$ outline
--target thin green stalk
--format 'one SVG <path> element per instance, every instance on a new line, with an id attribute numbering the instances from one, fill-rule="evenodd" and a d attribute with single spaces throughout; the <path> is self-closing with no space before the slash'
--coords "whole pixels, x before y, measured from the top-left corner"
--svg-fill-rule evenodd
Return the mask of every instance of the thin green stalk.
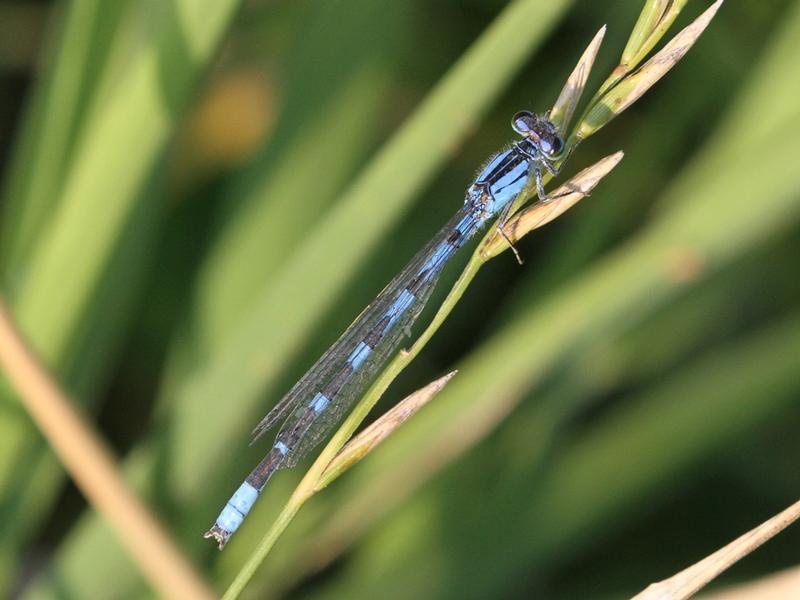
<path id="1" fill-rule="evenodd" d="M 309 496 L 304 496 L 299 493 L 302 486 L 312 475 L 313 467 L 311 468 L 302 481 L 252 555 L 239 572 L 223 596 L 223 600 L 232 600 L 239 597 L 244 588 L 249 582 L 279 537 L 286 529 Z"/>
<path id="2" fill-rule="evenodd" d="M 425 346 L 453 309 L 480 268 L 486 262 L 476 251 L 428 326 L 415 342 L 409 350 L 398 353 L 351 412 L 304 476 L 278 517 L 262 539 L 223 596 L 227 600 L 237 598 L 252 578 L 258 568 L 265 559 L 280 536 L 286 529 L 305 502 L 314 495 L 322 475 L 329 464 L 363 421 L 391 383 L 413 360 Z"/>
<path id="3" fill-rule="evenodd" d="M 235 598 L 240 594 L 271 550 L 277 540 L 306 501 L 317 492 L 329 484 L 332 479 L 324 476 L 326 470 L 393 381 L 415 358 L 445 321 L 483 265 L 502 252 L 494 241 L 497 236 L 494 227 L 477 246 L 469 261 L 429 324 L 409 349 L 399 352 L 384 370 L 351 412 L 326 446 L 298 485 L 278 518 L 258 545 L 227 591 L 225 598 Z M 598 163 L 576 176 L 575 181 L 589 173 L 594 174 L 598 169 L 603 174 L 586 187 L 587 192 L 618 163 L 621 157 L 620 153 Z M 547 217 L 541 219 L 537 227 L 548 222 L 578 202 L 575 198 L 564 198 L 562 208 L 539 204 L 537 209 Z M 521 218 L 534 212 L 535 208 L 522 214 Z M 509 248 L 506 242 L 504 250 Z M 336 474 L 341 475 L 346 469 Z"/>
<path id="4" fill-rule="evenodd" d="M 507 244 L 498 246 L 496 230 L 490 229 L 474 252 L 470 260 L 430 323 L 409 350 L 399 352 L 378 377 L 325 447 L 295 490 L 278 518 L 258 545 L 225 594 L 226 598 L 237 598 L 301 507 L 319 488 L 318 484 L 327 467 L 363 421 L 391 383 L 425 346 L 450 313 L 483 264 L 507 248 Z M 595 119 L 589 128 L 583 119 L 575 131 L 585 131 L 584 139 L 597 131 L 636 100 L 668 71 L 690 48 L 711 20 L 720 4 L 719 0 L 690 26 L 683 30 L 653 59 L 631 78 L 635 82 L 615 93 L 615 110 L 609 110 L 603 119 Z M 602 35 L 602 29 L 582 57 L 576 70 L 580 70 L 582 62 L 588 59 L 589 69 Z M 511 203 L 512 211 L 516 211 L 529 197 L 532 184 Z M 591 190 L 568 183 L 564 186 L 579 196 L 587 194 Z M 540 203 L 514 217 L 520 221 L 543 204 Z M 571 75 L 559 99 L 559 103 L 566 91 L 575 85 Z M 578 98 L 583 90 L 582 84 L 573 92 Z M 621 158 L 621 153 L 609 161 L 615 165 Z M 588 72 L 579 78 L 585 83 Z M 538 226 L 556 217 L 539 221 Z M 577 138 L 573 135 L 570 139 L 575 146 Z M 576 179 L 584 175 L 590 168 L 578 175 Z M 524 229 L 517 239 L 528 232 Z M 565 157 L 571 155 L 569 146 Z M 587 114 L 590 118 L 593 114 L 590 109 Z M 548 173 L 544 180 L 551 179 Z M 515 231 L 509 221 L 508 226 Z M 673 50 L 677 46 L 680 51 Z"/>

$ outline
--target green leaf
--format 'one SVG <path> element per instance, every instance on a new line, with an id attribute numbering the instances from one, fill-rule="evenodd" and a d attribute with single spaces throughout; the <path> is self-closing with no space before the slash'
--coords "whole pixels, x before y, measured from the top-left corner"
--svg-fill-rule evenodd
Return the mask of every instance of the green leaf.
<path id="1" fill-rule="evenodd" d="M 46 186 L 58 198 L 45 198 L 49 211 L 45 232 L 37 236 L 16 287 L 12 308 L 18 324 L 33 347 L 50 367 L 61 374 L 76 357 L 72 354 L 88 333 L 89 323 L 114 329 L 116 319 L 125 320 L 118 295 L 135 291 L 138 270 L 149 251 L 149 235 L 159 224 L 161 211 L 150 211 L 161 201 L 157 196 L 142 198 L 178 121 L 179 111 L 189 103 L 195 82 L 210 58 L 237 4 L 232 0 L 214 3 L 213 8 L 194 0 L 179 0 L 141 6 L 151 29 L 118 74 L 116 85 L 82 117 L 80 131 L 73 133 L 77 142 L 60 186 L 54 186 L 66 146 L 65 132 L 75 118 L 75 105 L 52 117 L 48 110 L 35 115 L 47 121 L 57 119 L 59 141 Z M 2 399 L 2 410 L 14 418 L 0 420 L 0 489 L 5 490 L 2 505 L 8 507 L 3 517 L 14 526 L 3 529 L 6 536 L 21 535 L 46 512 L 60 484 L 59 468 L 28 422 L 20 419 L 15 399 L 5 392 Z M 130 270 L 110 276 L 106 271 L 125 263 Z M 46 135 L 34 136 L 33 145 L 50 144 Z M 47 156 L 47 150 L 28 148 L 32 156 Z M 129 243 L 131 232 L 139 232 L 139 245 Z M 120 254 L 133 249 L 134 254 L 121 262 Z M 99 314 L 115 317 L 109 323 L 95 317 Z M 74 102 L 79 91 L 73 90 L 65 101 Z M 84 52 L 77 52 L 76 62 L 88 60 Z M 98 355 L 111 353 L 114 346 L 110 343 Z M 51 75 L 57 79 L 70 77 L 59 71 Z M 23 474 L 17 467 L 22 461 L 28 466 Z M 32 131 L 41 131 L 42 124 L 33 123 Z M 143 217 L 150 227 L 140 229 Z M 63 383 L 72 391 L 73 380 Z M 75 19 L 87 16 L 80 11 Z M 173 70 L 170 79 L 163 76 Z M 35 171 L 25 177 L 37 177 Z"/>

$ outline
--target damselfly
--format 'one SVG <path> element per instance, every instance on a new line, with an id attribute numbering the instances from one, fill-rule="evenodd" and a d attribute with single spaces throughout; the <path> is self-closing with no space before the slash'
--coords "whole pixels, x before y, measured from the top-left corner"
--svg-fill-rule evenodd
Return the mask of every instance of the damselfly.
<path id="1" fill-rule="evenodd" d="M 556 176 L 556 163 L 564 156 L 564 142 L 548 117 L 522 111 L 513 116 L 512 127 L 522 138 L 492 157 L 468 188 L 464 205 L 438 233 L 389 284 L 253 430 L 254 441 L 280 421 L 285 420 L 269 453 L 252 471 L 226 504 L 213 526 L 204 536 L 216 538 L 220 550 L 241 524 L 275 470 L 296 466 L 331 430 L 356 398 L 362 394 L 400 344 L 404 334 L 419 315 L 448 259 L 468 240 L 492 219 L 497 218 L 497 230 L 509 241 L 502 229 L 509 215 L 514 200 L 525 188 L 533 176 L 539 200 L 545 201 L 555 198 L 544 193 L 543 169 Z"/>

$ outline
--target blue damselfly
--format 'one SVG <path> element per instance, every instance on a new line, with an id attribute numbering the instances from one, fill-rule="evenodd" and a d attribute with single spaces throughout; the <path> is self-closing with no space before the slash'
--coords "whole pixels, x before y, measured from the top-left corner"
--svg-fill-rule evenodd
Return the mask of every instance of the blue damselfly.
<path id="1" fill-rule="evenodd" d="M 556 176 L 556 163 L 564 156 L 564 142 L 548 117 L 522 111 L 513 116 L 512 127 L 522 138 L 492 157 L 482 169 L 467 190 L 464 205 L 439 232 L 388 285 L 254 429 L 253 442 L 283 419 L 283 424 L 269 453 L 252 471 L 230 499 L 205 537 L 215 537 L 221 550 L 240 525 L 274 472 L 279 469 L 294 467 L 328 434 L 354 401 L 362 394 L 400 344 L 405 333 L 419 315 L 447 261 L 468 240 L 495 217 L 499 233 L 508 239 L 502 229 L 509 215 L 514 200 L 533 178 L 539 200 L 546 201 L 555 198 L 544 193 L 543 169 Z"/>

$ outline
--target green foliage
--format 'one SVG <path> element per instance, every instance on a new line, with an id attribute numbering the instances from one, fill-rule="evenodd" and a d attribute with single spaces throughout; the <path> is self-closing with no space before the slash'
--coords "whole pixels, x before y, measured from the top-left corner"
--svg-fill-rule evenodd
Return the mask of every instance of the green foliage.
<path id="1" fill-rule="evenodd" d="M 3 292 L 30 341 L 88 412 L 103 408 L 105 433 L 127 449 L 123 469 L 218 590 L 225 589 L 274 519 L 303 470 L 281 473 L 223 555 L 200 538 L 231 491 L 264 449 L 245 447 L 250 427 L 460 203 L 464 188 L 479 162 L 512 137 L 507 118 L 520 107 L 545 111 L 596 29 L 607 23 L 608 32 L 588 87 L 599 89 L 596 73 L 615 73 L 598 100 L 625 92 L 618 80 L 655 47 L 654 35 L 686 26 L 707 4 L 651 1 L 636 22 L 644 3 L 538 2 L 375 3 L 369 0 L 294 3 L 175 0 L 137 3 L 73 0 L 54 9 L 42 52 L 44 58 L 6 174 L 0 240 Z M 304 583 L 303 594 L 366 597 L 535 596 L 577 598 L 630 594 L 719 546 L 797 498 L 793 483 L 797 412 L 800 280 L 795 276 L 800 205 L 800 112 L 793 78 L 800 53 L 800 2 L 727 3 L 687 57 L 649 95 L 576 151 L 565 169 L 571 173 L 620 148 L 627 157 L 589 199 L 540 233 L 520 240 L 521 269 L 506 252 L 484 266 L 446 322 L 388 393 L 389 404 L 454 367 L 460 372 L 428 405 L 304 508 L 254 577 L 252 593 L 277 597 Z M 5 387 L 0 402 L 0 518 L 0 585 L 19 586 L 37 538 L 46 540 L 53 559 L 26 580 L 22 596 L 139 597 L 148 589 L 106 525 L 88 507 L 78 515 L 62 509 L 65 475 Z M 792 552 L 779 544 L 769 559 L 748 567 L 753 575 L 791 564 Z M 260 135 L 242 152 L 236 145 L 260 127 Z M 335 559 L 341 566 L 309 579 Z"/>

